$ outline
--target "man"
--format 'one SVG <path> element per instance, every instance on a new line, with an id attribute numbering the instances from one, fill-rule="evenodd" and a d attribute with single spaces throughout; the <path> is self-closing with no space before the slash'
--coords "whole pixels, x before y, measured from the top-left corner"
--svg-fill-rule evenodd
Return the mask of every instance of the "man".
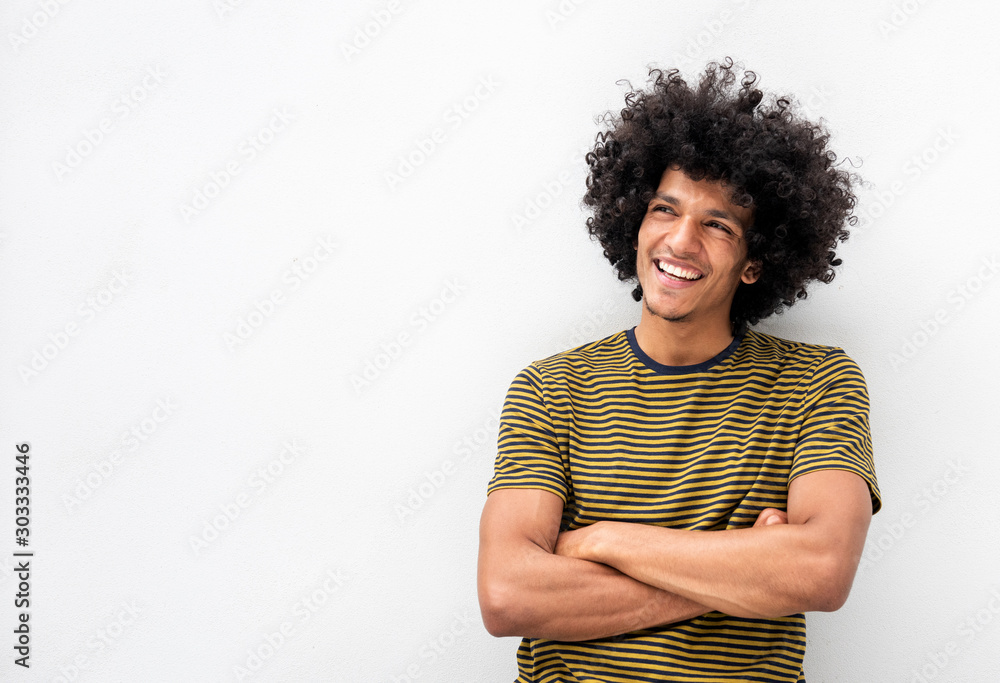
<path id="1" fill-rule="evenodd" d="M 588 227 L 622 280 L 638 280 L 633 296 L 643 304 L 637 327 L 533 364 L 516 376 L 502 412 L 496 467 L 481 521 L 478 581 L 483 621 L 492 635 L 524 637 L 517 654 L 520 681 L 804 681 L 805 611 L 839 609 L 849 593 L 871 517 L 881 504 L 872 458 L 865 381 L 856 365 L 841 349 L 782 340 L 747 327 L 803 297 L 807 282 L 832 280 L 836 242 L 846 239 L 854 201 L 851 175 L 838 167 L 821 128 L 798 117 L 784 98 L 764 102 L 752 71 L 739 80 L 731 61 L 710 65 L 693 88 L 675 72 L 652 71 L 650 89 L 628 94 L 625 107 L 588 156 Z"/>

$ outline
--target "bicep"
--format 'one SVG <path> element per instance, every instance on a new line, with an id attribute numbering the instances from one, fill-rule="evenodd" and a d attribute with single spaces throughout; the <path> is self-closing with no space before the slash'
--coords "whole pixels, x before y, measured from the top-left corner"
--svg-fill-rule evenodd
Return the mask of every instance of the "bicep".
<path id="1" fill-rule="evenodd" d="M 522 630 L 525 617 L 522 603 L 525 593 L 524 581 L 537 582 L 536 568 L 539 560 L 555 559 L 552 554 L 558 535 L 563 506 L 563 500 L 553 493 L 538 489 L 505 489 L 494 490 L 488 497 L 481 516 L 477 579 L 479 601 L 487 630 L 494 635 L 511 635 Z"/>
<path id="2" fill-rule="evenodd" d="M 814 471 L 796 477 L 789 483 L 787 507 L 789 524 L 803 524 L 816 530 L 818 537 L 829 549 L 855 559 L 860 557 L 872 515 L 872 500 L 868 485 L 862 477 L 852 471 L 831 469 Z"/>
<path id="3" fill-rule="evenodd" d="M 533 544 L 550 553 L 554 550 L 559 531 L 564 505 L 562 498 L 546 490 L 533 489 L 506 488 L 493 491 L 488 497 L 482 515 L 480 525 L 480 551 L 492 549 L 504 550 L 520 544 Z"/>

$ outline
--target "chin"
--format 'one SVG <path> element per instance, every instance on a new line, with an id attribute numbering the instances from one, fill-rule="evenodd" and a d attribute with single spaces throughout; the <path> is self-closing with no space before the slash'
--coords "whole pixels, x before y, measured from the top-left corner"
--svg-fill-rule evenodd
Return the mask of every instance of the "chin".
<path id="1" fill-rule="evenodd" d="M 669 322 L 685 322 L 691 313 L 681 313 L 671 309 L 652 305 L 644 297 L 644 305 L 646 309 L 651 315 Z"/>

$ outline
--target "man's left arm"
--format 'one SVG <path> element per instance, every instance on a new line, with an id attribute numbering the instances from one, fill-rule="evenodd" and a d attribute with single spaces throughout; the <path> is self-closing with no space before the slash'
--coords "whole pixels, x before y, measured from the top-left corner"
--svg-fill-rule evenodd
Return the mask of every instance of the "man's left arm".
<path id="1" fill-rule="evenodd" d="M 873 507 L 868 485 L 862 477 L 848 470 L 828 469 L 805 473 L 790 481 L 787 502 L 787 524 L 776 515 L 769 516 L 770 523 L 747 528 L 718 531 L 681 530 L 634 523 L 601 521 L 585 528 L 560 534 L 555 553 L 603 563 L 642 582 L 666 590 L 731 615 L 752 618 L 774 618 L 806 611 L 834 611 L 845 603 L 862 553 Z"/>

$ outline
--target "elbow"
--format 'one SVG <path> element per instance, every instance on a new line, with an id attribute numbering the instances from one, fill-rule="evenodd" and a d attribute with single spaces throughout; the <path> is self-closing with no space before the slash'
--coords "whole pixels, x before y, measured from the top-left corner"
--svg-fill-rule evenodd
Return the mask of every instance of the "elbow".
<path id="1" fill-rule="evenodd" d="M 495 637 L 505 637 L 518 635 L 519 611 L 513 599 L 514 593 L 498 581 L 480 579 L 478 591 L 479 605 L 484 626 L 488 633 Z"/>
<path id="2" fill-rule="evenodd" d="M 479 600 L 481 614 L 484 627 L 489 634 L 495 637 L 504 637 L 510 635 L 510 620 L 509 615 L 502 605 L 493 597 L 484 598 L 481 592 Z"/>
<path id="3" fill-rule="evenodd" d="M 814 556 L 797 568 L 799 579 L 788 581 L 782 590 L 775 592 L 782 598 L 769 600 L 754 611 L 735 615 L 763 619 L 775 619 L 811 611 L 832 612 L 838 610 L 846 603 L 853 581 L 856 565 L 845 562 L 833 555 Z"/>
<path id="4" fill-rule="evenodd" d="M 847 601 L 853 582 L 858 563 L 849 561 L 842 556 L 827 556 L 821 560 L 821 567 L 817 570 L 811 597 L 809 611 L 816 611 L 831 612 L 839 610 Z"/>
<path id="5" fill-rule="evenodd" d="M 482 609 L 482 619 L 485 629 L 491 636 L 498 637 L 506 637 L 515 635 L 510 626 L 509 622 L 502 613 Z"/>
<path id="6" fill-rule="evenodd" d="M 846 602 L 850 592 L 851 582 L 847 581 L 829 585 L 816 596 L 816 605 L 812 611 L 818 611 L 831 612 L 839 610 Z"/>

